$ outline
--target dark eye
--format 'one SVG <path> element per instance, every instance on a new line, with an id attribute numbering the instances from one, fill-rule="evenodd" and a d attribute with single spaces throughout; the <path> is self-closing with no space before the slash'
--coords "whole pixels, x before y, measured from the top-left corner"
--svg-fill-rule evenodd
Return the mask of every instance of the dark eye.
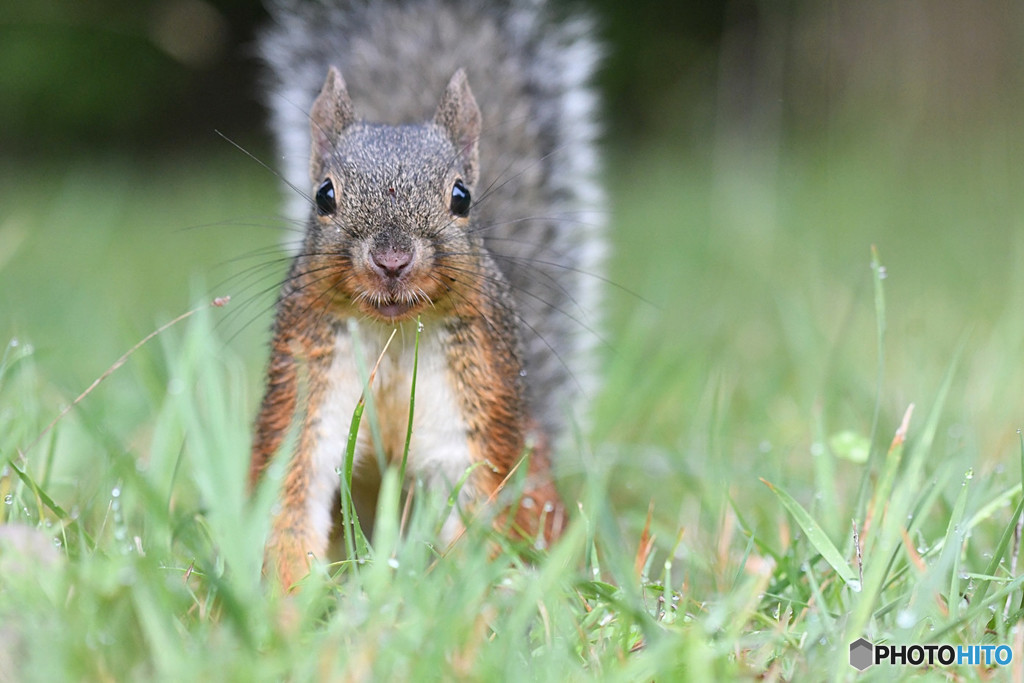
<path id="1" fill-rule="evenodd" d="M 330 179 L 325 179 L 318 189 L 315 196 L 316 211 L 319 216 L 327 216 L 335 214 L 337 209 L 334 186 Z"/>
<path id="2" fill-rule="evenodd" d="M 462 180 L 456 180 L 451 192 L 450 210 L 452 214 L 461 217 L 467 217 L 469 212 L 471 203 L 470 192 L 463 183 Z"/>

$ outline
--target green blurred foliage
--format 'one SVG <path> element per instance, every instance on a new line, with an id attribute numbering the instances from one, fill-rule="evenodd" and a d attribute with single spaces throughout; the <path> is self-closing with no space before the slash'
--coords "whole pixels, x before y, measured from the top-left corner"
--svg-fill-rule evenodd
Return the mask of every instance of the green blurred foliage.
<path id="1" fill-rule="evenodd" d="M 895 4 L 881 0 L 786 1 L 720 0 L 659 1 L 552 0 L 563 5 L 589 7 L 607 44 L 607 59 L 599 81 L 606 92 L 609 139 L 624 146 L 652 140 L 700 147 L 710 139 L 736 134 L 765 144 L 778 144 L 782 136 L 830 138 L 871 130 L 910 142 L 1012 114 L 1024 105 L 1024 6 L 1013 0 L 914 0 Z M 215 142 L 214 129 L 256 141 L 265 139 L 258 94 L 259 68 L 251 49 L 253 37 L 266 18 L 262 3 L 251 0 L 45 0 L 0 5 L 0 153 L 48 153 L 84 148 L 160 149 Z"/>
<path id="2" fill-rule="evenodd" d="M 213 130 L 239 121 L 238 131 L 257 126 L 261 120 L 246 46 L 253 26 L 264 14 L 259 3 L 223 0 L 214 4 L 199 0 L 146 0 L 140 3 L 123 0 L 45 0 L 29 3 L 0 4 L 0 153 L 41 156 L 87 150 L 115 148 L 156 153 L 186 142 L 213 141 Z"/>
<path id="3" fill-rule="evenodd" d="M 262 134 L 262 111 L 258 104 L 258 65 L 250 50 L 253 36 L 266 17 L 261 3 L 248 0 L 85 0 L 44 0 L 32 3 L 7 3 L 0 7 L 0 150 L 30 153 L 72 149 L 162 147 L 213 139 L 205 134 L 216 128 L 235 135 Z M 684 2 L 669 4 L 647 0 L 627 6 L 603 0 L 591 3 L 610 46 L 601 84 L 610 92 L 611 128 L 631 138 L 680 123 L 673 92 L 705 86 L 721 28 L 724 3 Z"/>

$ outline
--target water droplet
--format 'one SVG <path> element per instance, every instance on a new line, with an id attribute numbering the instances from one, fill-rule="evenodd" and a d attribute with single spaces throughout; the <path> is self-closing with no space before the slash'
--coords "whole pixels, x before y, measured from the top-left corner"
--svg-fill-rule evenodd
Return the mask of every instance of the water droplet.
<path id="1" fill-rule="evenodd" d="M 917 622 L 917 616 L 911 609 L 902 609 L 897 615 L 896 623 L 900 628 L 907 629 L 912 628 Z"/>
<path id="2" fill-rule="evenodd" d="M 535 506 L 535 502 L 532 498 L 528 497 L 524 497 L 520 504 L 523 509 L 531 509 Z"/>
<path id="3" fill-rule="evenodd" d="M 553 511 L 554 510 L 554 506 L 552 502 L 548 501 L 546 502 L 545 502 L 543 506 L 543 510 L 545 513 L 549 513 Z"/>
<path id="4" fill-rule="evenodd" d="M 399 569 L 400 564 L 397 558 L 392 557 L 387 560 L 387 565 L 393 569 Z"/>
<path id="5" fill-rule="evenodd" d="M 417 331 L 421 334 L 424 330 L 424 326 L 421 320 L 417 320 Z"/>
<path id="6" fill-rule="evenodd" d="M 121 494 L 121 490 L 119 486 L 115 486 L 112 490 L 110 495 L 114 498 L 118 498 Z"/>
<path id="7" fill-rule="evenodd" d="M 964 476 L 965 480 L 969 480 L 973 479 L 974 474 L 973 469 L 974 468 L 969 468 L 965 474 Z"/>
<path id="8" fill-rule="evenodd" d="M 887 271 L 885 266 L 879 266 L 877 270 L 878 277 L 881 281 L 887 278 Z"/>
<path id="9" fill-rule="evenodd" d="M 526 369 L 521 369 L 519 373 L 520 376 L 522 377 L 526 377 L 527 375 L 528 374 Z"/>
<path id="10" fill-rule="evenodd" d="M 4 496 L 4 503 L 8 505 L 12 505 L 14 499 L 12 494 L 8 494 Z"/>
<path id="11" fill-rule="evenodd" d="M 854 579 L 850 579 L 847 584 L 852 591 L 858 593 L 862 591 L 862 585 L 860 580 Z"/>
<path id="12" fill-rule="evenodd" d="M 10 348 L 15 348 L 19 345 L 20 341 L 16 338 L 12 338 L 9 343 Z"/>
<path id="13" fill-rule="evenodd" d="M 53 538 L 53 543 L 56 548 L 61 548 L 62 546 L 62 540 L 59 538 Z"/>

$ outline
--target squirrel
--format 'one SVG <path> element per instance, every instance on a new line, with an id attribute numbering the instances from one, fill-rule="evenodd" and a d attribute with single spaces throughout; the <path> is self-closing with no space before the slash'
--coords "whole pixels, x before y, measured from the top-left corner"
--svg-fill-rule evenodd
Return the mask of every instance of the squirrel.
<path id="1" fill-rule="evenodd" d="M 345 460 L 351 419 L 364 387 L 356 345 L 362 346 L 371 364 L 397 327 L 369 386 L 379 423 L 376 435 L 364 418 L 355 444 L 352 495 L 361 524 L 371 529 L 381 475 L 378 451 L 392 464 L 403 459 L 414 361 L 418 368 L 407 476 L 447 495 L 472 467 L 442 534 L 448 542 L 457 537 L 465 514 L 496 505 L 495 524 L 521 537 L 548 544 L 559 537 L 568 516 L 552 480 L 551 455 L 566 444 L 570 425 L 585 418 L 581 400 L 594 390 L 594 329 L 605 244 L 596 119 L 598 99 L 590 83 L 601 54 L 588 17 L 559 15 L 539 0 L 388 0 L 384 2 L 278 0 L 270 6 L 272 23 L 260 38 L 259 53 L 269 67 L 268 105 L 294 217 L 305 224 L 305 235 L 277 299 L 265 393 L 256 419 L 249 480 L 254 487 L 285 442 L 292 446 L 266 548 L 265 571 L 289 588 L 309 571 L 309 557 L 325 557 L 339 506 L 340 469 Z M 515 501 L 498 495 L 522 460 L 527 472 L 525 489 Z"/>

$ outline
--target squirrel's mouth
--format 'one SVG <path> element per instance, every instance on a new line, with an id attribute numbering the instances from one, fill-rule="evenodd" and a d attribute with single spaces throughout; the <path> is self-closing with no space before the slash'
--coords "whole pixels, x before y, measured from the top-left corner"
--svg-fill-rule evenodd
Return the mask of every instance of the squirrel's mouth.
<path id="1" fill-rule="evenodd" d="M 385 301 L 373 305 L 374 310 L 377 315 L 392 321 L 403 318 L 412 311 L 416 304 L 397 301 Z"/>
<path id="2" fill-rule="evenodd" d="M 403 292 L 398 295 L 386 293 L 367 293 L 356 297 L 357 306 L 366 314 L 383 322 L 394 323 L 410 318 L 420 311 L 426 305 L 432 302 L 424 293 L 408 292 Z"/>

